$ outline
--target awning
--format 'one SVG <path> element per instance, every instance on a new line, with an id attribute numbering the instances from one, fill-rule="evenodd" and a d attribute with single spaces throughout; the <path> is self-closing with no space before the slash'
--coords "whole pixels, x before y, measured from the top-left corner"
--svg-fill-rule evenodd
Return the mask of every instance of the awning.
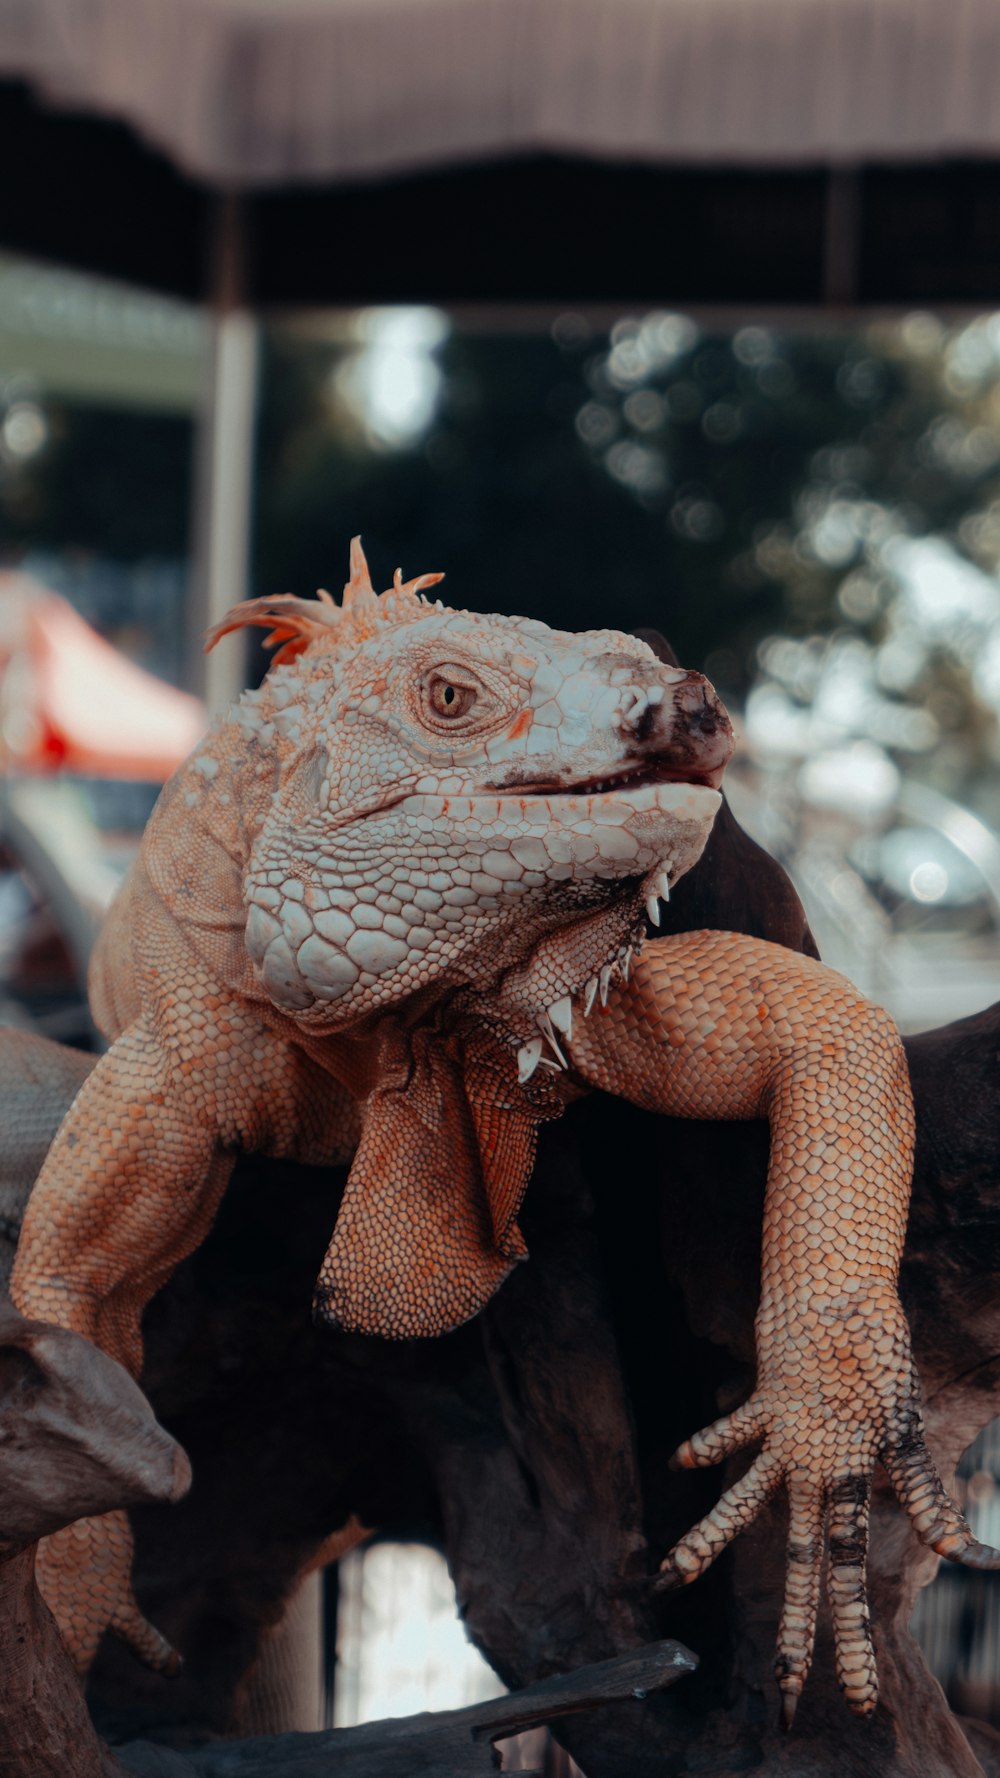
<path id="1" fill-rule="evenodd" d="M 692 164 L 835 165 L 1000 153 L 1000 9 L 994 0 L 640 0 L 0 0 L 0 72 L 27 80 L 54 103 L 123 120 L 198 180 L 238 188 L 382 175 L 526 151 Z"/>

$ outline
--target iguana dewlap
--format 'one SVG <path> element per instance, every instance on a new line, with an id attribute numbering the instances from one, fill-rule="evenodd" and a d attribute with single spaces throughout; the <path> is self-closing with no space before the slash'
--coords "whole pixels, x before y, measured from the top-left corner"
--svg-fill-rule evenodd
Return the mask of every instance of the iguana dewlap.
<path id="1" fill-rule="evenodd" d="M 564 634 L 528 620 L 446 611 L 421 596 L 435 576 L 374 595 L 357 540 L 343 606 L 274 598 L 239 607 L 220 631 L 260 623 L 283 645 L 266 680 L 220 721 L 163 793 L 94 957 L 91 1003 L 112 1045 L 83 1086 L 52 1147 L 29 1204 L 11 1288 L 22 1311 L 87 1334 L 137 1373 L 143 1306 L 209 1228 L 238 1148 L 318 1162 L 355 1157 L 315 1297 L 319 1316 L 349 1328 L 397 1336 L 439 1333 L 477 1312 L 525 1250 L 515 1219 L 531 1170 L 538 1124 L 591 1085 L 668 1114 L 770 1118 L 772 1134 L 755 1391 L 747 1405 L 682 1447 L 680 1462 L 713 1462 L 750 1442 L 762 1445 L 749 1471 L 667 1559 L 668 1578 L 693 1579 L 782 1482 L 790 1496 L 789 1585 L 777 1667 L 789 1714 L 809 1668 L 826 1525 L 840 1674 L 854 1708 L 873 1708 L 876 1683 L 863 1591 L 870 1471 L 880 1456 L 925 1540 L 967 1562 L 988 1560 L 943 1491 L 924 1448 L 908 1336 L 895 1290 L 912 1164 L 912 1107 L 902 1049 L 891 1023 L 832 971 L 776 946 L 721 932 L 652 941 L 629 969 L 671 883 L 699 857 L 720 800 L 717 785 L 733 745 L 727 716 L 704 678 L 659 664 L 645 644 L 615 631 Z M 51 1542 L 41 1578 L 79 1663 L 85 1666 L 108 1622 L 155 1664 L 171 1654 L 149 1625 L 137 1632 L 127 1585 L 128 1524 L 117 1516 L 81 1523 Z"/>

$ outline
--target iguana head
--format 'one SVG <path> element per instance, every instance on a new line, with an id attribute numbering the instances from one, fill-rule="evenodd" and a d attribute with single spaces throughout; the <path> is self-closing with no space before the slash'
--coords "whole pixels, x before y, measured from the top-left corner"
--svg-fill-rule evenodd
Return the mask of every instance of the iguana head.
<path id="1" fill-rule="evenodd" d="M 331 1032 L 425 991 L 490 996 L 522 1051 L 522 1073 L 530 1073 L 578 993 L 590 1004 L 658 911 L 657 901 L 701 853 L 720 800 L 717 787 L 733 746 L 729 719 L 705 678 L 661 664 L 642 641 L 613 630 L 565 633 L 533 620 L 446 610 L 422 596 L 438 575 L 374 593 L 358 539 L 342 604 L 271 598 L 237 607 L 212 639 L 241 624 L 265 625 L 282 647 L 262 688 L 244 698 L 239 715 L 251 734 L 270 738 L 278 763 L 272 795 L 252 839 L 245 879 L 247 953 L 267 997 L 304 1028 Z"/>

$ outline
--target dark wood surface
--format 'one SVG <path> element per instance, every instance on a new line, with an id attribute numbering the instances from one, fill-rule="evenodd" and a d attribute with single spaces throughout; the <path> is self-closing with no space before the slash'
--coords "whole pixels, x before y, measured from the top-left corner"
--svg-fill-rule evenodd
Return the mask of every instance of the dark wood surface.
<path id="1" fill-rule="evenodd" d="M 274 1773 L 290 1778 L 407 1778 L 426 1771 L 438 1778 L 474 1778 L 497 1770 L 493 1742 L 586 1710 L 618 1703 L 628 1708 L 639 1726 L 643 1706 L 649 1695 L 665 1691 L 697 1666 L 694 1657 L 677 1643 L 668 1639 L 590 1667 L 544 1680 L 517 1693 L 461 1709 L 396 1718 L 323 1733 L 283 1735 L 220 1743 L 186 1754 L 139 1744 L 121 1750 L 125 1767 L 139 1778 L 255 1778 Z"/>
<path id="2" fill-rule="evenodd" d="M 187 1467 L 180 1451 L 154 1421 L 150 1407 L 125 1371 L 88 1342 L 71 1333 L 26 1319 L 0 1298 L 0 1776 L 10 1778 L 120 1778 L 121 1766 L 94 1732 L 77 1676 L 34 1580 L 37 1539 L 82 1515 L 141 1500 L 168 1499 L 187 1483 Z"/>

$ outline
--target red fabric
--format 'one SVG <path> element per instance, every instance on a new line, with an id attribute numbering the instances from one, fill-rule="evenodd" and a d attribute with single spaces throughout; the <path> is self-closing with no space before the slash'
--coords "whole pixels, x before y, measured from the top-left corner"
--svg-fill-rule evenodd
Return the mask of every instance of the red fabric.
<path id="1" fill-rule="evenodd" d="M 62 597 L 42 590 L 24 592 L 21 585 L 0 590 L 2 602 L 17 599 L 20 605 L 6 638 L 0 633 L 0 698 L 3 714 L 4 753 L 8 764 L 19 770 L 48 771 L 62 769 L 96 776 L 161 782 L 168 778 L 205 732 L 207 717 L 201 702 L 138 667 L 97 634 Z"/>

